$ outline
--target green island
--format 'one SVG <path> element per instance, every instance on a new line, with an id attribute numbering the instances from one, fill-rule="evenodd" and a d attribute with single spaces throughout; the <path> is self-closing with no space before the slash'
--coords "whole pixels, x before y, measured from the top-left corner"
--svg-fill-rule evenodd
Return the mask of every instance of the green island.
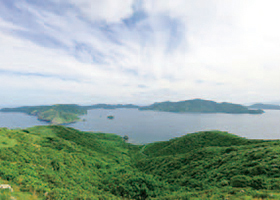
<path id="1" fill-rule="evenodd" d="M 141 200 L 145 199 L 172 200 L 229 199 L 243 200 L 264 199 L 280 199 L 280 140 L 251 140 L 221 131 L 207 131 L 189 134 L 167 141 L 150 143 L 145 145 L 137 145 L 128 143 L 120 136 L 112 134 L 85 132 L 64 126 L 51 125 L 47 126 L 40 126 L 24 129 L 14 129 L 0 128 L 0 184 L 8 184 L 13 188 L 13 192 L 8 189 L 0 189 L 0 196 L 2 200 L 15 199 L 25 200 L 30 199 L 50 200 L 59 199 L 82 199 L 86 200 L 93 199 L 130 199 Z"/>
<path id="2" fill-rule="evenodd" d="M 280 110 L 280 106 L 278 105 L 271 104 L 267 104 L 257 103 L 258 104 L 254 104 L 248 107 L 248 108 L 253 109 L 263 109 L 276 110 Z"/>
<path id="3" fill-rule="evenodd" d="M 185 112 L 194 113 L 221 113 L 240 114 L 260 114 L 264 113 L 264 111 L 260 109 L 257 110 L 253 109 L 255 110 L 250 109 L 245 106 L 238 104 L 228 103 L 224 102 L 222 103 L 218 103 L 214 101 L 199 99 L 192 99 L 194 100 L 190 100 L 175 102 L 166 101 L 166 102 L 155 103 L 149 106 L 140 107 L 139 109 L 142 110 L 153 110 L 157 111 L 174 112 L 182 112 L 187 113 Z"/>
<path id="4" fill-rule="evenodd" d="M 58 105 L 44 106 L 26 106 L 14 108 L 4 108 L 0 110 L 2 112 L 20 112 L 28 114 L 37 116 L 38 120 L 40 120 L 48 122 L 52 124 L 66 124 L 75 122 L 80 121 L 79 115 L 83 115 L 87 113 L 87 109 L 85 107 L 73 104 L 56 104 Z"/>

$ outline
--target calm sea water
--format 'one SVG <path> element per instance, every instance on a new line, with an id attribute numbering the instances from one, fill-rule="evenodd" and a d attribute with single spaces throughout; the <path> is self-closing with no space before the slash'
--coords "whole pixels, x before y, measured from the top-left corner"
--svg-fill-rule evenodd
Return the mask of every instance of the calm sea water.
<path id="1" fill-rule="evenodd" d="M 22 113 L 4 113 L 0 112 L 0 127 L 5 127 L 13 129 L 18 128 L 23 128 L 35 126 L 40 125 L 47 125 L 47 123 L 42 121 L 36 120 L 38 119 L 34 116 L 30 116 Z"/>
<path id="2" fill-rule="evenodd" d="M 227 131 L 246 138 L 255 139 L 280 139 L 280 111 L 272 110 L 266 110 L 266 113 L 260 115 L 238 114 L 201 114 L 179 113 L 175 113 L 148 111 L 139 111 L 136 109 L 119 109 L 113 110 L 98 109 L 94 110 L 89 110 L 87 115 L 80 117 L 86 120 L 68 125 L 68 126 L 81 130 L 110 133 L 115 133 L 122 136 L 124 135 L 128 135 L 131 142 L 138 143 L 147 143 L 157 141 L 161 141 L 184 135 L 189 133 L 206 130 L 218 130 Z M 19 113 L 0 113 L 0 127 L 17 128 L 23 128 L 38 125 L 46 125 L 47 123 L 39 121 L 35 117 Z M 113 115 L 116 117 L 112 120 L 106 119 L 108 115 Z"/>

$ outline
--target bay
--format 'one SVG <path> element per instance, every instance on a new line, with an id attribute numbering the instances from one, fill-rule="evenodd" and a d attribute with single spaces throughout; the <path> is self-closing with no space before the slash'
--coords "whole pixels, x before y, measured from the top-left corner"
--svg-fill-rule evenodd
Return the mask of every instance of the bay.
<path id="1" fill-rule="evenodd" d="M 101 109 L 97 109 L 93 110 L 89 110 L 87 115 L 81 116 L 84 121 L 66 125 L 84 131 L 89 131 L 109 133 L 114 133 L 123 136 L 128 135 L 131 143 L 145 143 L 168 140 L 172 138 L 181 136 L 190 133 L 209 130 L 217 130 L 226 131 L 244 137 L 252 139 L 280 139 L 280 111 L 274 110 L 266 110 L 264 114 L 259 115 L 241 114 L 209 114 L 187 113 L 176 113 L 149 111 L 140 111 L 137 109 L 117 109 L 113 110 Z M 0 113 L 0 127 L 14 128 L 25 128 L 40 125 L 47 125 L 48 123 L 37 120 L 35 116 L 31 116 L 20 113 Z M 115 118 L 111 120 L 106 117 L 112 114 Z"/>
<path id="2" fill-rule="evenodd" d="M 220 114 L 222 113 L 212 114 L 184 113 L 156 112 L 158 111 L 140 111 L 136 109 L 116 109 L 114 110 L 98 109 L 96 110 L 89 110 L 87 115 L 82 117 L 86 121 L 74 123 L 70 125 L 71 127 L 86 131 L 94 131 L 110 133 L 115 133 L 119 135 L 128 135 L 132 143 L 145 143 L 168 140 L 172 138 L 195 132 L 209 130 L 217 130 L 226 131 L 244 137 L 252 139 L 280 139 L 280 111 L 274 110 L 268 110 L 263 114 L 259 115 L 241 114 Z M 107 119 L 107 115 L 113 115 L 115 119 L 111 120 Z"/>

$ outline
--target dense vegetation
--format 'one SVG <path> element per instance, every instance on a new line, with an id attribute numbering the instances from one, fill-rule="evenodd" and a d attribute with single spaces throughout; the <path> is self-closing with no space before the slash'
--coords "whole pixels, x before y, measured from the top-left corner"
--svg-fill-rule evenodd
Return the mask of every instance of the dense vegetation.
<path id="1" fill-rule="evenodd" d="M 153 143 L 145 145 L 134 145 L 127 143 L 119 136 L 111 134 L 82 132 L 74 129 L 61 126 L 40 126 L 22 130 L 18 129 L 12 130 L 0 128 L 0 183 L 10 184 L 14 189 L 13 194 L 7 190 L 0 190 L 0 199 L 10 199 L 10 195 L 18 199 L 227 199 L 251 199 L 256 198 L 279 199 L 280 179 L 280 141 L 250 140 L 223 132 L 216 131 L 196 133 L 173 139 L 169 141 Z"/>
<path id="2" fill-rule="evenodd" d="M 280 106 L 278 105 L 269 104 L 265 104 L 257 103 L 259 104 L 254 104 L 248 107 L 248 108 L 255 109 L 267 109 L 276 110 L 280 110 Z"/>
<path id="3" fill-rule="evenodd" d="M 72 123 L 80 120 L 79 115 L 83 115 L 87 113 L 87 109 L 81 106 L 73 104 L 63 104 L 65 105 L 57 104 L 59 105 L 45 106 L 27 106 L 15 108 L 5 108 L 1 109 L 1 112 L 20 112 L 25 113 L 31 115 L 36 115 L 40 121 L 41 120 L 46 121 L 51 123 L 52 124 L 63 124 Z"/>
<path id="4" fill-rule="evenodd" d="M 245 113 L 252 114 L 261 114 L 264 112 L 261 110 L 251 110 L 244 106 L 238 104 L 226 103 L 219 103 L 212 101 L 205 100 L 199 99 L 195 99 L 193 100 L 189 100 L 176 102 L 172 102 L 166 101 L 168 102 L 155 103 L 149 106 L 147 106 L 139 108 L 141 110 L 153 110 L 157 111 L 176 112 L 184 112 L 203 113 L 226 113 L 241 114 Z"/>

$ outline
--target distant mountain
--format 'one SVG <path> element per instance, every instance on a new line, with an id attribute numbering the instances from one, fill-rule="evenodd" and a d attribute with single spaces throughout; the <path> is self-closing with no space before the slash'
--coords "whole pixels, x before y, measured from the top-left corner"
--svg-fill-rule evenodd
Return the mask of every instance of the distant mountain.
<path id="1" fill-rule="evenodd" d="M 248 108 L 253 109 L 267 109 L 276 110 L 280 110 L 280 106 L 278 105 L 271 104 L 267 104 L 257 103 L 258 104 L 254 104 L 250 106 L 248 106 Z"/>
<path id="2" fill-rule="evenodd" d="M 155 103 L 149 106 L 140 107 L 139 109 L 142 110 L 153 110 L 157 111 L 176 112 L 181 112 L 202 113 L 226 113 L 241 114 L 245 113 L 252 114 L 261 114 L 265 112 L 262 110 L 252 110 L 242 105 L 238 104 L 228 103 L 224 102 L 222 103 L 218 103 L 213 101 L 198 99 L 194 99 L 192 100 L 188 100 L 184 101 L 174 102 L 166 101 L 168 102 Z"/>
<path id="3" fill-rule="evenodd" d="M 131 104 L 93 104 L 95 105 L 85 106 L 83 107 L 87 109 L 87 110 L 92 109 L 111 109 L 126 108 L 139 108 L 139 106 Z"/>
<path id="4" fill-rule="evenodd" d="M 271 104 L 276 105 L 280 105 L 280 100 L 278 101 L 263 102 L 265 103 L 263 104 Z"/>

